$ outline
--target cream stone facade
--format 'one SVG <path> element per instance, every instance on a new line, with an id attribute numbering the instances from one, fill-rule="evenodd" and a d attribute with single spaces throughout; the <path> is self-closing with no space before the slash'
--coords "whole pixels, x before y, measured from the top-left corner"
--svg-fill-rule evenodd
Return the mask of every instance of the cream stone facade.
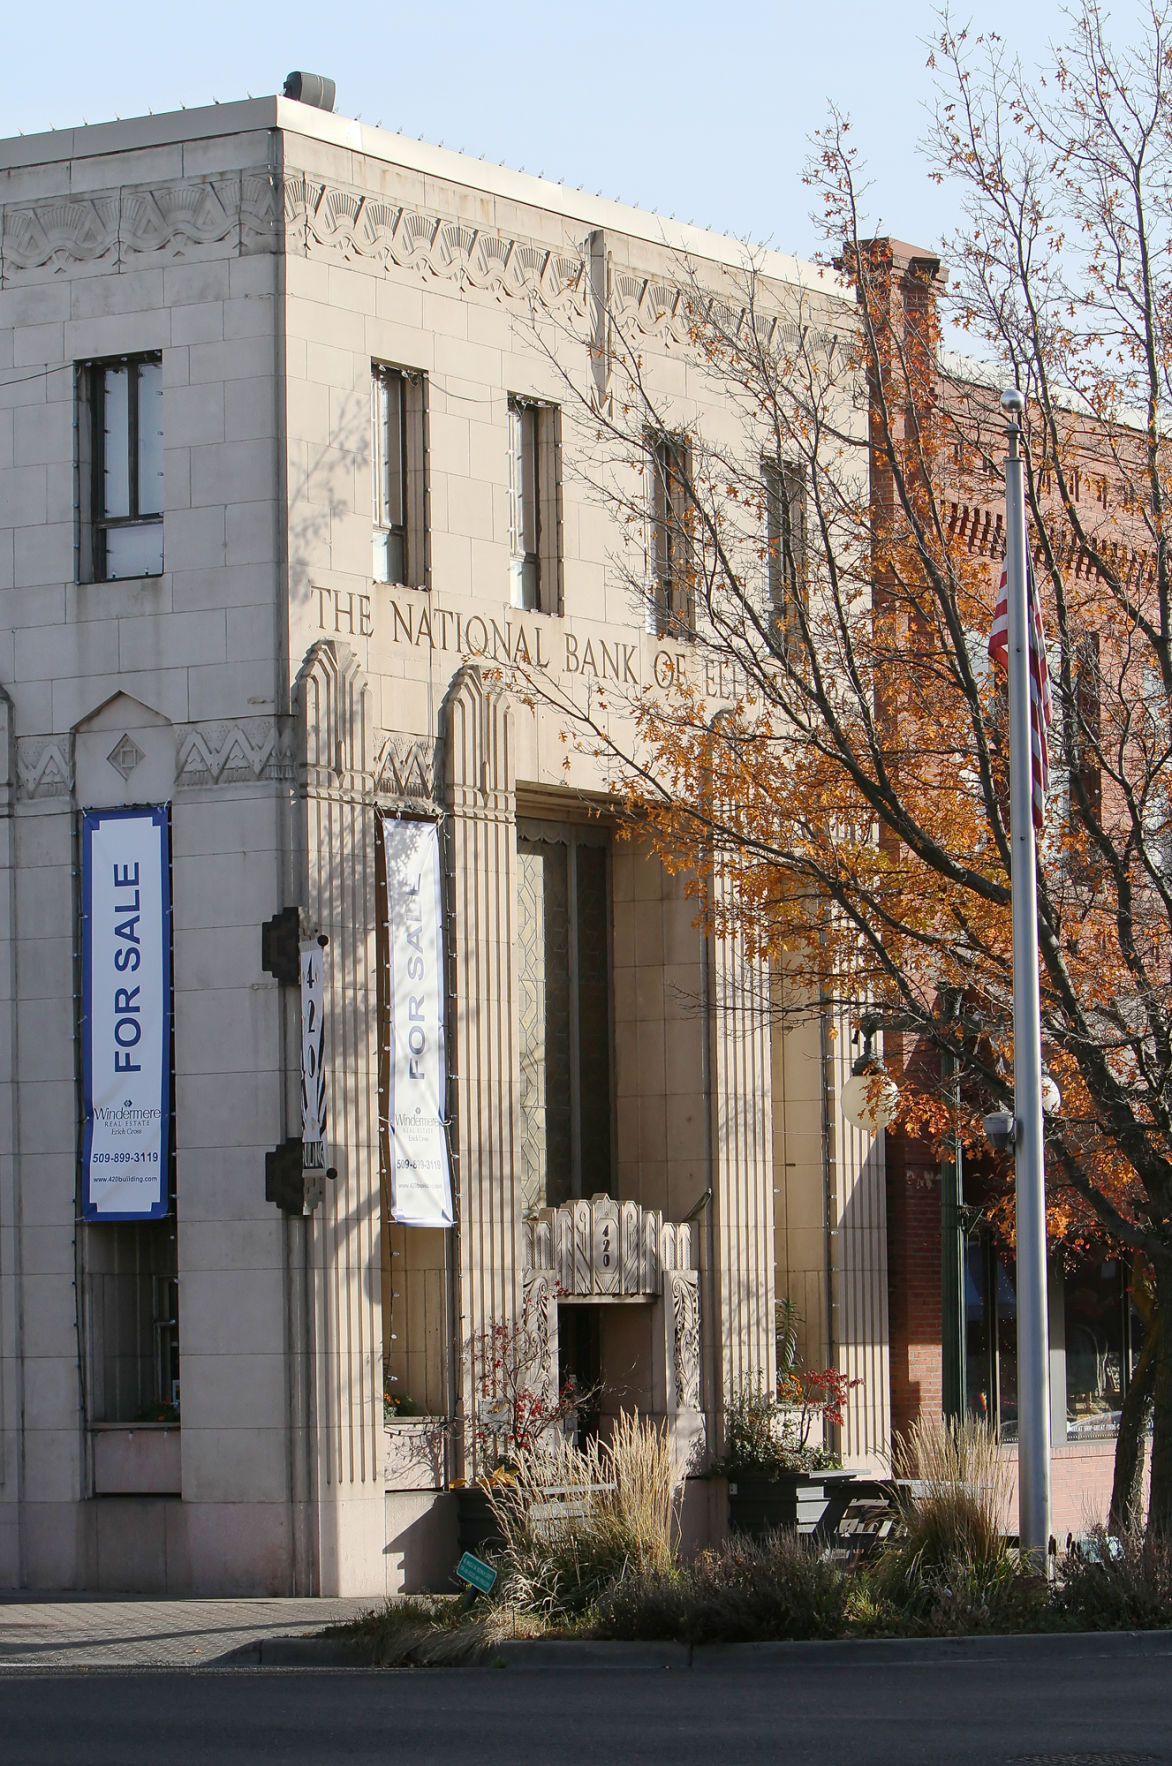
<path id="1" fill-rule="evenodd" d="M 742 254 L 728 241 L 277 98 L 0 143 L 0 1585 L 211 1592 L 391 1592 L 444 1578 L 456 1551 L 454 1479 L 476 1470 L 474 1338 L 525 1309 L 542 1335 L 548 1381 L 570 1369 L 605 1381 L 604 1411 L 633 1404 L 671 1428 L 682 1470 L 698 1473 L 719 1445 L 727 1396 L 773 1379 L 775 1300 L 798 1302 L 809 1360 L 860 1377 L 841 1442 L 848 1464 L 876 1461 L 889 1433 L 883 1150 L 848 1128 L 836 1103 L 850 1060 L 824 1024 L 774 1031 L 765 977 L 746 987 L 744 953 L 703 939 L 680 883 L 607 824 L 608 770 L 517 684 L 518 669 L 572 697 L 587 681 L 634 689 L 695 667 L 686 643 L 658 636 L 630 585 L 635 534 L 589 494 L 569 383 L 605 399 L 609 325 L 639 336 L 647 373 L 686 421 L 728 426 L 684 348 L 680 266 L 725 293 Z M 80 1205 L 79 825 L 83 812 L 137 805 L 168 808 L 173 906 L 173 1207 L 157 1222 L 82 1220 Z M 437 822 L 442 853 L 448 1130 L 456 1218 L 450 1230 L 393 1221 L 386 1136 L 387 960 L 380 827 L 386 817 Z M 292 908 L 299 937 L 324 946 L 324 1051 L 330 1176 L 301 1174 L 301 994 L 262 964 L 262 926 Z M 162 501 L 116 509 L 95 477 L 94 448 L 113 449 L 114 370 L 136 379 L 140 467 L 155 365 L 161 366 Z M 781 311 L 799 291 L 829 330 L 850 324 L 850 300 L 814 267 L 771 253 L 761 265 Z M 520 434 L 530 421 L 540 450 L 542 552 L 518 540 Z M 162 547 L 153 573 L 114 572 L 115 543 Z M 388 513 L 379 525 L 371 463 L 390 435 Z M 707 1486 L 689 1480 L 687 1526 L 704 1536 Z M 418 1411 L 388 1424 L 383 1392 Z M 100 397 L 105 440 L 87 441 Z"/>

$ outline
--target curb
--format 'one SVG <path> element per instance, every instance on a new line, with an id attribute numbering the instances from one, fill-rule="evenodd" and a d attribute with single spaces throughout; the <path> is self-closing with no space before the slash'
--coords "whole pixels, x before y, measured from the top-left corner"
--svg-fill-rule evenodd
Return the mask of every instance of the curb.
<path id="1" fill-rule="evenodd" d="M 668 1641 L 599 1642 L 558 1639 L 520 1639 L 502 1642 L 486 1655 L 484 1666 L 542 1670 L 548 1668 L 569 1666 L 585 1669 L 685 1669 L 691 1665 L 692 1647 L 686 1644 Z"/>
<path id="2" fill-rule="evenodd" d="M 372 1645 L 356 1639 L 306 1636 L 277 1636 L 255 1640 L 201 1665 L 216 1668 L 246 1666 L 307 1668 L 369 1668 L 374 1666 Z"/>
<path id="3" fill-rule="evenodd" d="M 1063 1659 L 1172 1654 L 1172 1630 L 1133 1632 L 1050 1633 L 932 1639 L 861 1639 L 782 1641 L 695 1645 L 673 1642 L 516 1639 L 499 1643 L 479 1662 L 449 1666 L 539 1671 L 568 1667 L 583 1670 L 718 1670 L 756 1666 L 903 1666 L 962 1665 L 1027 1658 L 1040 1664 Z M 368 1642 L 342 1638 L 277 1636 L 246 1645 L 204 1666 L 249 1666 L 295 1668 L 374 1668 L 373 1651 Z"/>

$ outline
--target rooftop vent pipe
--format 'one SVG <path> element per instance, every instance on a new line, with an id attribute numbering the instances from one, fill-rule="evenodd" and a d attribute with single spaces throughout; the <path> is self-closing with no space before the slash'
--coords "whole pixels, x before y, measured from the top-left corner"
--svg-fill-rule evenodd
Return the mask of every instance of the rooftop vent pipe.
<path id="1" fill-rule="evenodd" d="M 336 95 L 335 80 L 309 72 L 293 71 L 287 76 L 283 91 L 284 96 L 329 112 L 333 111 Z"/>

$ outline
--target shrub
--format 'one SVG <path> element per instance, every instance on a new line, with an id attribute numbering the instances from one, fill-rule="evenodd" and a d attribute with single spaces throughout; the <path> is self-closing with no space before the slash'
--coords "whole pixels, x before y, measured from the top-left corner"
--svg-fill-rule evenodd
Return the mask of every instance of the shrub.
<path id="1" fill-rule="evenodd" d="M 842 1379 L 831 1370 L 825 1375 L 787 1375 L 785 1401 L 772 1392 L 743 1389 L 730 1398 L 726 1411 L 726 1454 L 711 1467 L 712 1471 L 730 1476 L 773 1478 L 783 1473 L 837 1466 L 840 1460 L 826 1448 L 808 1444 L 814 1415 L 825 1407 L 824 1378 Z M 817 1398 L 813 1398 L 802 1383 L 817 1381 Z"/>
<path id="2" fill-rule="evenodd" d="M 1075 1628 L 1089 1630 L 1126 1629 L 1152 1629 L 1172 1626 L 1172 1540 L 1160 1535 L 1134 1532 L 1119 1540 L 1110 1540 L 1101 1528 L 1091 1535 L 1093 1549 L 1068 1555 L 1061 1564 L 1061 1585 L 1055 1597 L 1056 1608 Z"/>
<path id="3" fill-rule="evenodd" d="M 758 1542 L 737 1537 L 719 1551 L 709 1552 L 671 1573 L 626 1573 L 599 1601 L 594 1635 L 617 1639 L 663 1639 L 701 1643 L 841 1637 L 846 1632 L 849 1581 L 840 1568 L 819 1556 L 814 1548 L 789 1533 L 775 1533 Z"/>
<path id="4" fill-rule="evenodd" d="M 1013 1577 L 1001 1517 L 1008 1490 L 1009 1469 L 998 1453 L 995 1437 L 984 1423 L 922 1418 L 904 1435 L 895 1436 L 895 1474 L 910 1481 L 909 1493 L 901 1497 L 903 1531 L 897 1543 L 880 1558 L 872 1574 L 872 1584 L 880 1599 L 888 1598 L 920 1618 L 954 1604 L 959 1625 L 962 1609 L 973 1608 L 978 1615 L 997 1603 L 1002 1583 Z"/>
<path id="5" fill-rule="evenodd" d="M 498 1556 L 499 1580 L 495 1594 L 500 1603 L 554 1620 L 579 1614 L 594 1604 L 611 1583 L 629 1572 L 666 1575 L 673 1563 L 676 1538 L 676 1482 L 671 1448 L 665 1434 L 635 1415 L 619 1417 L 612 1439 L 602 1445 L 593 1440 L 584 1451 L 567 1441 L 543 1444 L 538 1451 L 518 1453 L 516 1481 L 490 1489 L 490 1500 L 505 1542 Z"/>

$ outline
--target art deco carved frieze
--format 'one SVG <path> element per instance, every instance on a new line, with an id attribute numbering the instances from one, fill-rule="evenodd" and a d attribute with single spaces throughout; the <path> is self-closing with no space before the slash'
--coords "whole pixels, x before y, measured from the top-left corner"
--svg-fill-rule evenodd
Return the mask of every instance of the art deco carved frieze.
<path id="1" fill-rule="evenodd" d="M 282 251 L 397 267 L 588 321 L 593 311 L 588 251 L 562 250 L 474 226 L 466 221 L 417 210 L 359 190 L 291 173 L 279 182 L 267 169 L 11 205 L 0 213 L 0 286 L 47 279 L 77 269 L 130 268 L 148 257 L 176 260 L 200 256 Z M 686 291 L 667 281 L 624 270 L 615 274 L 611 294 L 614 317 L 650 334 L 684 335 L 688 319 Z"/>
<path id="2" fill-rule="evenodd" d="M 265 168 L 240 173 L 147 186 L 128 186 L 118 191 L 7 205 L 0 217 L 0 286 L 43 280 L 77 269 L 138 267 L 143 258 L 177 260 L 203 256 L 278 251 L 281 243 L 280 205 L 273 175 Z"/>
<path id="3" fill-rule="evenodd" d="M 73 789 L 74 772 L 73 743 L 71 735 L 44 737 L 21 737 L 16 740 L 16 769 L 18 798 L 31 801 L 68 797 Z"/>
<path id="4" fill-rule="evenodd" d="M 525 1272 L 547 1272 L 554 1278 L 559 1296 L 567 1299 L 650 1298 L 664 1292 L 665 1271 L 689 1271 L 695 1267 L 691 1225 L 664 1221 L 661 1210 L 645 1209 L 635 1201 L 617 1201 L 603 1194 L 541 1209 L 523 1223 L 522 1265 Z"/>
<path id="5" fill-rule="evenodd" d="M 437 746 L 435 740 L 388 733 L 382 736 L 376 754 L 373 772 L 373 789 L 377 797 L 393 802 L 421 804 L 431 807 L 438 803 Z"/>
<path id="6" fill-rule="evenodd" d="M 428 277 L 455 281 L 513 298 L 537 302 L 554 311 L 568 306 L 585 315 L 589 301 L 587 258 L 576 252 L 562 252 L 531 242 L 508 238 L 462 221 L 421 212 L 367 194 L 294 174 L 284 181 L 284 212 L 287 249 L 410 268 Z"/>
<path id="7" fill-rule="evenodd" d="M 234 723 L 225 722 L 191 725 L 179 732 L 176 765 L 176 786 L 192 788 L 293 778 L 294 770 L 292 734 L 273 718 L 253 718 Z"/>

